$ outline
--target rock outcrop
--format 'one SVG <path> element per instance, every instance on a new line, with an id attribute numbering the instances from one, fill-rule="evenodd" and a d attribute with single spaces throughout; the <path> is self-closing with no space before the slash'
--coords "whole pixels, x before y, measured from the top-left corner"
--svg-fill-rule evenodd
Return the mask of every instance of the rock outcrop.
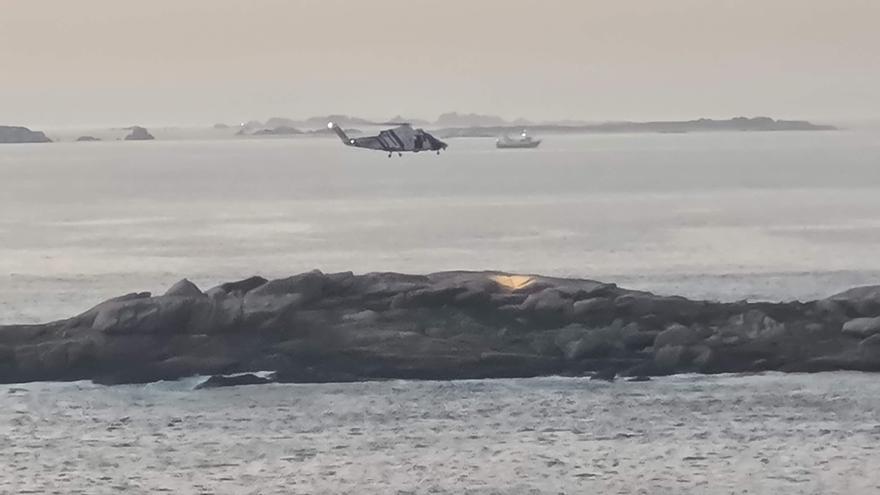
<path id="1" fill-rule="evenodd" d="M 288 126 L 278 126 L 278 127 L 262 129 L 254 132 L 253 135 L 258 136 L 275 136 L 294 135 L 303 134 L 303 132 L 296 128 Z"/>
<path id="2" fill-rule="evenodd" d="M 273 382 L 322 382 L 393 378 L 436 379 L 523 377 L 553 374 L 588 375 L 603 379 L 650 376 L 684 372 L 817 371 L 843 369 L 880 371 L 880 289 L 862 288 L 819 301 L 776 303 L 721 303 L 655 295 L 594 281 L 489 272 L 444 272 L 427 275 L 326 273 L 315 271 L 275 280 L 253 277 L 203 291 L 185 278 L 160 295 L 133 293 L 108 300 L 77 316 L 48 324 L 0 326 L 0 382 L 89 379 L 106 384 L 150 381 L 196 375 L 225 375 L 274 370 Z M 214 381 L 219 385 L 264 381 L 247 378 Z"/>
<path id="3" fill-rule="evenodd" d="M 852 319 L 843 325 L 842 330 L 844 333 L 851 334 L 858 337 L 868 337 L 878 333 L 880 333 L 880 317 L 870 318 L 866 317 Z"/>
<path id="4" fill-rule="evenodd" d="M 76 139 L 76 142 L 95 142 L 100 141 L 102 140 L 98 138 L 93 136 L 81 136 Z"/>
<path id="5" fill-rule="evenodd" d="M 0 126 L 0 144 L 25 143 L 47 143 L 52 141 L 43 132 L 37 131 L 33 131 L 25 127 L 15 126 Z"/>
<path id="6" fill-rule="evenodd" d="M 128 128 L 131 132 L 125 136 L 124 140 L 129 141 L 136 141 L 155 140 L 154 136 L 149 133 L 147 129 L 139 126 L 135 126 Z"/>

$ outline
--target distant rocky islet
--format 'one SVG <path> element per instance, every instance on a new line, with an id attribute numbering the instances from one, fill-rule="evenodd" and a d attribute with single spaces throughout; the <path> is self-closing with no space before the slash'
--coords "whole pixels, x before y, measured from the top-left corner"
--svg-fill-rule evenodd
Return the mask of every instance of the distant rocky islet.
<path id="1" fill-rule="evenodd" d="M 45 133 L 40 131 L 35 131 L 23 126 L 0 126 L 0 144 L 46 143 L 51 143 L 54 141 L 47 137 Z M 122 138 L 127 141 L 135 141 L 154 140 L 155 138 L 146 128 L 139 126 L 133 126 L 125 129 L 128 133 Z M 90 135 L 83 135 L 76 138 L 74 142 L 95 142 L 100 141 L 103 139 Z"/>
<path id="2" fill-rule="evenodd" d="M 146 128 L 138 126 L 133 126 L 129 128 L 129 134 L 125 136 L 124 140 L 129 141 L 141 141 L 154 140 L 154 137 Z"/>
<path id="3" fill-rule="evenodd" d="M 0 126 L 0 144 L 27 143 L 48 143 L 53 142 L 43 132 L 37 131 L 33 131 L 25 127 L 17 126 Z"/>

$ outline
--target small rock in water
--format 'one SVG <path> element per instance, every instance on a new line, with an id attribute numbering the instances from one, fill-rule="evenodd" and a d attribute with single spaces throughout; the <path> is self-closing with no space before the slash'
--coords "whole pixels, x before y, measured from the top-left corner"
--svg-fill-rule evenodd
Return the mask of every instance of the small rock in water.
<path id="1" fill-rule="evenodd" d="M 244 385 L 259 385 L 273 382 L 270 379 L 261 377 L 251 373 L 244 374 L 231 376 L 219 375 L 215 375 L 195 387 L 196 390 L 212 388 L 228 387 Z"/>
<path id="2" fill-rule="evenodd" d="M 590 380 L 599 380 L 611 382 L 614 381 L 617 373 L 615 369 L 606 369 L 595 372 L 591 377 Z"/>

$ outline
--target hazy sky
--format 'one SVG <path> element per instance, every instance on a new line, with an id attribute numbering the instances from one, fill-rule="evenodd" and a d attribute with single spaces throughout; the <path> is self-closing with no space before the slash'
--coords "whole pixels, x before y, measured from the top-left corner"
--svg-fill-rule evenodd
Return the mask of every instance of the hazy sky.
<path id="1" fill-rule="evenodd" d="M 237 122 L 242 119 L 346 113 L 378 118 L 398 114 L 429 117 L 452 110 L 537 119 L 667 119 L 747 115 L 838 120 L 880 117 L 880 0 L 188 0 L 0 0 L 0 123 L 48 126 Z"/>

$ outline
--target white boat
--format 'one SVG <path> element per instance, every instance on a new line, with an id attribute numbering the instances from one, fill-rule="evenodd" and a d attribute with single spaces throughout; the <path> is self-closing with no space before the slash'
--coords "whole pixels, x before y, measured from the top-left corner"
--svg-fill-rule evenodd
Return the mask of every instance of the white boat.
<path id="1" fill-rule="evenodd" d="M 541 143 L 541 139 L 533 139 L 530 135 L 529 137 L 524 129 L 518 138 L 511 138 L 507 135 L 503 136 L 496 141 L 496 148 L 536 148 Z"/>

